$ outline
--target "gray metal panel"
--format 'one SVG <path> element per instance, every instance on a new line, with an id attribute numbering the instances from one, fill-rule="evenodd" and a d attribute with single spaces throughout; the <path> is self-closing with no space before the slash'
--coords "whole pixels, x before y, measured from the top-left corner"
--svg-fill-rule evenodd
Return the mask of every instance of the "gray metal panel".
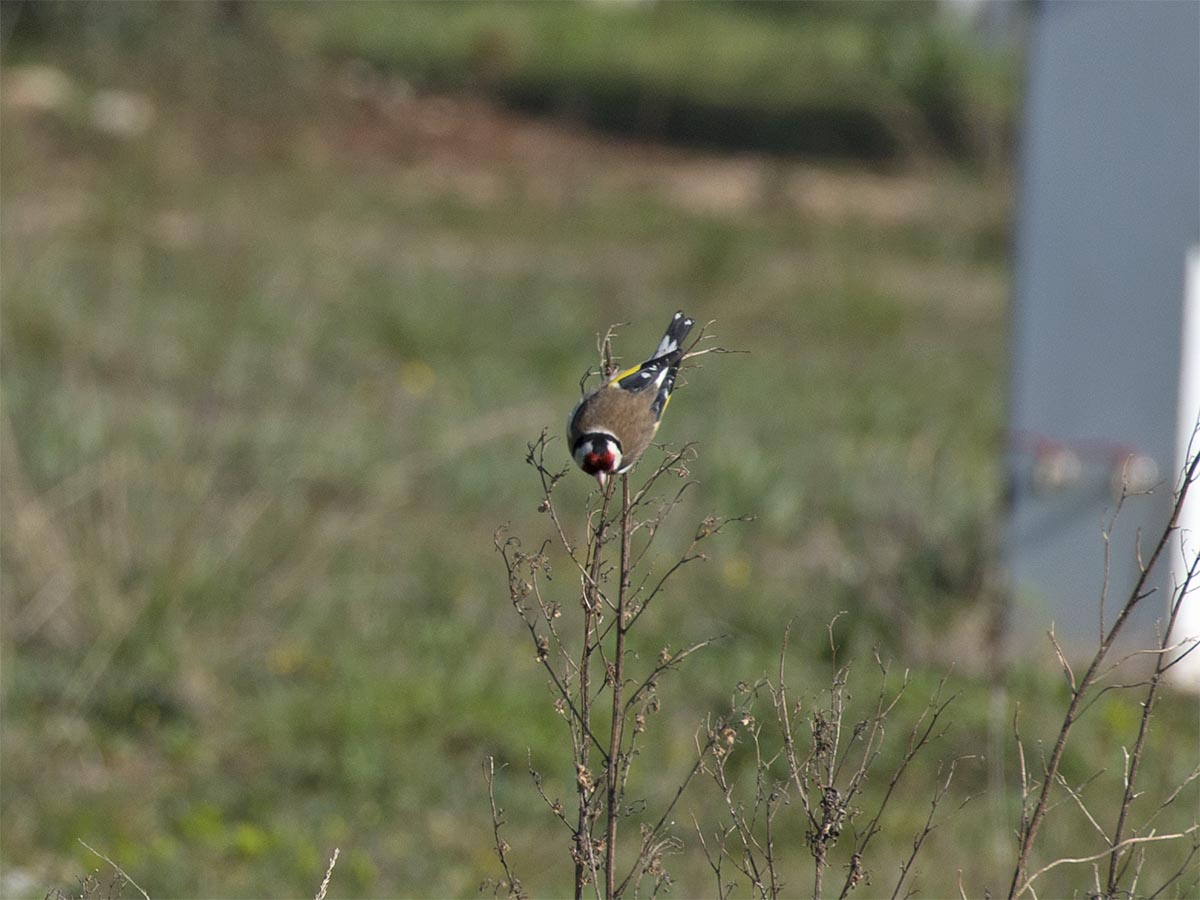
<path id="1" fill-rule="evenodd" d="M 1145 543 L 1167 521 L 1173 472 L 1185 256 L 1200 237 L 1200 4 L 1192 3 L 1049 3 L 1038 7 L 1031 34 L 1016 248 L 1017 267 L 1010 422 L 1013 439 L 1010 467 L 1012 509 L 1007 548 L 1011 579 L 1019 597 L 1029 601 L 1014 618 L 1019 631 L 1044 631 L 1052 618 L 1060 634 L 1082 641 L 1094 639 L 1103 573 L 1102 530 L 1114 503 L 1109 481 L 1130 451 L 1153 458 L 1166 482 L 1153 496 L 1130 499 L 1114 533 L 1110 608 L 1136 577 L 1132 546 L 1141 527 Z M 1071 476 L 1073 453 L 1078 478 L 1054 490 L 1034 490 L 1034 472 Z M 1164 607 L 1150 600 L 1137 625 L 1145 633 Z"/>

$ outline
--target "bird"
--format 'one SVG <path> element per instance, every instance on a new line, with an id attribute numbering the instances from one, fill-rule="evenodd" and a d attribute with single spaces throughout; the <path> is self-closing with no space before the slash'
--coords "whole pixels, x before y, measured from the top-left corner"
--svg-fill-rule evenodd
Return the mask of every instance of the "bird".
<path id="1" fill-rule="evenodd" d="M 677 310 L 652 356 L 638 365 L 618 373 L 581 399 L 568 417 L 567 437 L 573 460 L 584 472 L 595 477 L 603 491 L 608 476 L 627 473 L 647 449 L 658 428 L 670 398 L 684 353 L 682 344 L 694 324 L 694 320 Z"/>

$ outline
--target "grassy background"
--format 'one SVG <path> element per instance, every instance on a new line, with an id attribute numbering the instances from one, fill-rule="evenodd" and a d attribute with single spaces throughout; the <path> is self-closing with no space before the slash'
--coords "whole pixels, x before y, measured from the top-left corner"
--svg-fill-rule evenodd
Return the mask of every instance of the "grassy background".
<path id="1" fill-rule="evenodd" d="M 1016 67 L 1012 55 L 971 40 L 931 4 L 866 2 L 852 9 L 821 3 L 718 2 L 703 3 L 547 5 L 499 2 L 475 4 L 398 4 L 381 11 L 365 5 L 343 10 L 312 7 L 299 17 L 290 9 L 277 25 L 296 42 L 310 45 L 335 58 L 355 58 L 398 73 L 419 86 L 473 90 L 522 108 L 553 112 L 610 129 L 700 146 L 764 150 L 879 161 L 939 149 L 957 157 L 996 158 L 1011 135 Z"/>
<path id="2" fill-rule="evenodd" d="M 515 85 L 591 84 L 600 68 L 659 97 L 771 112 L 845 96 L 843 74 L 883 35 L 902 48 L 944 44 L 926 10 L 778 18 L 723 6 L 249 6 L 233 18 L 210 5 L 49 6 L 7 52 L 0 137 L 2 314 L 3 587 L 2 893 L 39 896 L 98 864 L 78 838 L 109 854 L 154 896 L 304 896 L 314 891 L 333 845 L 342 848 L 332 896 L 470 896 L 495 867 L 480 764 L 489 753 L 510 766 L 498 781 L 519 873 L 540 896 L 568 891 L 567 844 L 523 776 L 528 752 L 556 795 L 571 791 L 562 727 L 511 607 L 491 534 L 505 522 L 531 546 L 550 534 L 523 450 L 544 426 L 557 435 L 600 330 L 625 321 L 617 350 L 631 358 L 649 350 L 676 307 L 715 324 L 721 343 L 751 354 L 709 358 L 677 395 L 661 437 L 700 442 L 693 490 L 660 539 L 664 552 L 683 545 L 708 512 L 759 516 L 714 544 L 708 565 L 688 567 L 643 632 L 642 655 L 719 634 L 726 637 L 665 684 L 633 794 L 659 801 L 688 766 L 697 723 L 727 707 L 735 685 L 773 670 L 784 624 L 797 614 L 792 690 L 812 698 L 829 677 L 825 623 L 839 609 L 845 650 L 857 658 L 855 700 L 871 704 L 870 645 L 915 673 L 887 758 L 951 663 L 955 725 L 913 777 L 867 864 L 883 892 L 924 816 L 939 758 L 989 753 L 989 762 L 963 763 L 955 803 L 1005 779 L 931 837 L 917 880 L 927 897 L 954 893 L 959 868 L 972 895 L 1007 885 L 1016 808 L 1008 723 L 1018 701 L 1027 740 L 1052 738 L 1066 689 L 1034 651 L 997 695 L 988 676 L 1003 409 L 1009 203 L 1008 167 L 980 154 L 889 155 L 887 167 L 748 153 L 717 155 L 583 129 L 580 120 L 626 132 L 577 97 L 573 125 L 524 116 Z M 1082 721 L 1065 773 L 1074 783 L 1107 769 L 1089 790 L 1108 813 L 1138 714 L 1136 698 L 1113 692 Z M 1169 695 L 1155 731 L 1146 785 L 1173 784 L 1193 765 L 1195 703 Z M 667 861 L 683 897 L 712 891 L 688 821 L 715 821 L 715 791 L 699 786 L 679 810 L 687 853 Z M 153 114 L 145 131 L 106 130 L 96 110 L 111 89 L 127 90 Z M 1044 854 L 1094 851 L 1083 818 L 1064 806 Z M 789 883 L 807 882 L 802 824 L 794 817 L 785 835 Z M 562 485 L 562 509 L 582 508 L 589 480 L 572 476 Z M 882 78 L 912 108 L 899 49 Z M 943 71 L 945 96 L 970 96 L 967 69 Z M 1047 894 L 1066 894 L 1088 880 L 1077 871 L 1046 882 Z M 50 65 L 67 80 L 50 92 L 35 65 Z M 592 49 L 568 54 L 551 36 Z"/>

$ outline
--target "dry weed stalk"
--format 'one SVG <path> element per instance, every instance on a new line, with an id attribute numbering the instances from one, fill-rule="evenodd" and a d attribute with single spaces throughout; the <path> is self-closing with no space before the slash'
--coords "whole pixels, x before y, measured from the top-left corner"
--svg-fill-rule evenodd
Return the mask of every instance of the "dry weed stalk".
<path id="1" fill-rule="evenodd" d="M 792 622 L 785 630 L 776 682 L 766 678 L 754 685 L 742 684 L 728 716 L 706 727 L 707 744 L 699 750 L 704 769 L 720 789 L 727 819 L 708 837 L 696 822 L 698 841 L 716 879 L 718 897 L 729 897 L 738 885 L 723 874 L 725 862 L 746 879 L 755 895 L 765 900 L 785 895 L 775 837 L 777 816 L 795 798 L 806 820 L 806 844 L 814 861 L 812 897 L 823 897 L 833 849 L 863 810 L 856 806 L 870 771 L 880 757 L 887 721 L 911 683 L 906 672 L 898 688 L 889 688 L 889 666 L 874 654 L 881 680 L 873 708 L 855 721 L 848 708 L 850 664 L 838 665 L 834 630 L 836 619 L 828 625 L 834 666 L 826 704 L 813 703 L 807 720 L 799 716 L 801 704 L 790 699 L 785 667 Z M 839 896 L 846 897 L 859 885 L 871 883 L 865 861 L 869 843 L 880 830 L 881 817 L 914 757 L 943 734 L 942 719 L 956 695 L 943 697 L 944 679 L 910 730 L 905 748 L 877 808 L 860 831 L 856 828 Z M 937 785 L 923 829 L 914 837 L 912 853 L 902 865 L 892 897 L 898 895 L 926 838 L 936 828 L 935 817 L 949 790 L 959 759 L 938 770 Z M 729 765 L 739 745 L 749 745 L 753 750 L 755 779 L 752 798 L 740 799 Z M 770 729 L 779 729 L 778 743 L 772 752 L 764 749 L 772 737 L 753 713 L 755 701 L 765 690 L 771 705 Z M 774 774 L 782 764 L 782 777 Z"/>
<path id="2" fill-rule="evenodd" d="M 137 890 L 144 900 L 149 900 L 149 895 L 111 858 L 77 837 L 78 842 L 89 851 L 109 865 L 113 873 L 106 884 L 94 872 L 78 878 L 79 892 L 78 898 L 69 897 L 60 890 L 56 889 L 47 892 L 44 900 L 120 900 L 125 887 L 131 885 Z"/>
<path id="3" fill-rule="evenodd" d="M 712 641 L 707 639 L 675 652 L 665 645 L 652 666 L 634 677 L 629 671 L 628 634 L 662 594 L 667 583 L 686 563 L 705 558 L 698 546 L 730 524 L 750 517 L 703 519 L 688 547 L 654 580 L 648 569 L 634 584 L 663 523 L 691 486 L 687 465 L 695 456 L 692 445 L 668 451 L 637 488 L 630 473 L 610 479 L 604 491 L 591 496 L 584 541 L 573 541 L 555 504 L 554 489 L 571 468 L 552 469 L 545 460 L 550 439 L 545 432 L 529 445 L 526 460 L 538 473 L 543 493 L 538 509 L 549 517 L 554 535 L 534 553 L 523 552 L 520 541 L 500 528 L 494 539 L 507 571 L 511 600 L 532 641 L 535 659 L 548 676 L 556 712 L 567 721 L 574 780 L 575 810 L 569 814 L 563 802 L 547 793 L 542 775 L 529 764 L 534 786 L 556 819 L 569 830 L 576 900 L 590 887 L 596 897 L 613 898 L 640 891 L 643 880 L 651 878 L 654 894 L 672 883 L 663 856 L 679 850 L 679 842 L 667 833 L 670 814 L 701 766 L 698 762 L 684 778 L 658 818 L 643 817 L 638 840 L 627 854 L 618 854 L 618 825 L 639 811 L 627 800 L 630 768 L 649 718 L 660 709 L 657 688 L 660 677 Z M 566 628 L 562 621 L 570 606 L 552 587 L 548 548 L 555 543 L 566 554 L 578 583 L 579 622 Z M 522 887 L 511 871 L 507 845 L 499 835 L 502 816 L 494 801 L 494 764 L 484 767 L 492 803 L 496 850 L 506 877 L 501 886 L 512 897 L 522 896 Z M 601 376 L 615 372 L 611 327 L 600 341 Z M 702 329 L 684 359 L 725 350 L 715 347 L 695 349 L 705 337 Z M 684 480 L 680 487 L 662 491 L 668 474 Z"/>
<path id="4" fill-rule="evenodd" d="M 501 836 L 501 829 L 505 822 L 502 809 L 498 807 L 495 797 L 494 783 L 495 779 L 495 760 L 490 755 L 484 765 L 484 775 L 490 803 L 495 849 L 505 876 L 503 880 L 492 883 L 493 893 L 497 896 L 502 892 L 515 900 L 524 900 L 527 896 L 520 882 L 512 873 L 508 859 L 510 846 Z"/>
<path id="5" fill-rule="evenodd" d="M 1013 721 L 1018 756 L 1022 806 L 1018 835 L 1020 841 L 1009 893 L 1009 899 L 1034 893 L 1033 882 L 1043 874 L 1062 865 L 1094 863 L 1094 897 L 1113 898 L 1146 894 L 1156 897 L 1180 877 L 1200 849 L 1200 822 L 1172 834 L 1157 834 L 1152 825 L 1157 815 L 1177 799 L 1188 784 L 1200 777 L 1200 766 L 1193 770 L 1139 827 L 1129 835 L 1132 804 L 1139 795 L 1138 778 L 1143 763 L 1150 720 L 1164 675 L 1200 644 L 1194 636 L 1178 640 L 1173 636 L 1179 613 L 1200 572 L 1200 556 L 1191 561 L 1170 599 L 1165 626 L 1160 623 L 1157 643 L 1153 649 L 1137 651 L 1106 667 L 1106 659 L 1133 610 L 1157 590 L 1147 585 L 1153 571 L 1176 532 L 1186 498 L 1200 474 L 1200 453 L 1189 452 L 1168 522 L 1146 561 L 1138 548 L 1139 576 L 1110 626 L 1104 623 L 1104 607 L 1108 586 L 1109 542 L 1112 526 L 1105 532 L 1105 584 L 1101 594 L 1100 631 L 1097 649 L 1083 675 L 1077 677 L 1051 630 L 1049 637 L 1071 694 L 1058 735 L 1037 787 L 1030 780 L 1019 725 L 1019 709 Z M 1111 836 L 1086 806 L 1081 787 L 1072 788 L 1059 772 L 1072 727 L 1106 691 L 1145 688 L 1138 731 L 1132 751 L 1125 751 L 1122 799 Z M 1050 801 L 1053 786 L 1060 784 L 1104 841 L 1106 849 L 1094 854 L 1055 860 L 1030 873 L 1030 861 L 1040 827 L 1052 805 Z M 1191 836 L 1192 848 L 1183 865 L 1166 883 L 1148 892 L 1138 886 L 1147 844 L 1182 840 Z M 1098 686 L 1131 658 L 1148 654 L 1155 660 L 1150 676 L 1136 681 Z M 1123 486 L 1113 517 L 1114 523 L 1128 494 Z M 1107 858 L 1107 874 L 1101 875 L 1100 864 Z"/>
<path id="6" fill-rule="evenodd" d="M 324 876 L 316 894 L 313 900 L 325 900 L 332 877 L 335 868 L 340 854 L 340 848 L 335 847 L 328 863 Z"/>

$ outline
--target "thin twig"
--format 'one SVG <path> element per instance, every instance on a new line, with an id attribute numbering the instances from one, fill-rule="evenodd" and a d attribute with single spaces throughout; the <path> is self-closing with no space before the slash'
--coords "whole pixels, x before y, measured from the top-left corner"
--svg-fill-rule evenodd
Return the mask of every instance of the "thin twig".
<path id="1" fill-rule="evenodd" d="M 941 700 L 941 693 L 945 685 L 945 677 L 939 683 L 927 706 L 911 729 L 905 753 L 895 768 L 874 816 L 869 823 L 856 849 L 859 856 L 864 855 L 870 841 L 880 830 L 879 822 L 896 789 L 914 758 L 926 745 L 941 735 L 934 732 L 942 716 L 959 695 L 958 691 L 945 700 Z M 847 877 L 841 896 L 846 897 L 853 886 L 851 872 Z"/>
<path id="2" fill-rule="evenodd" d="M 1190 459 L 1183 475 L 1169 520 L 1147 561 L 1139 562 L 1140 574 L 1122 607 L 1071 697 L 1055 744 L 1045 768 L 1045 776 L 1032 812 L 1020 835 L 1021 841 L 1008 897 L 1012 900 L 1031 880 L 1025 877 L 1030 855 L 1041 823 L 1047 810 L 1051 791 L 1056 780 L 1068 737 L 1079 714 L 1081 700 L 1099 672 L 1106 656 L 1135 607 L 1153 592 L 1146 587 L 1149 575 L 1176 530 L 1185 500 L 1200 468 L 1200 453 Z M 1114 852 L 1123 845 L 1117 844 L 1110 852 Z"/>
<path id="3" fill-rule="evenodd" d="M 900 890 L 916 859 L 926 838 L 937 826 L 933 821 L 940 804 L 948 792 L 955 773 L 956 767 L 960 760 L 974 758 L 970 755 L 951 760 L 945 780 L 935 786 L 935 790 L 930 805 L 930 809 L 921 832 L 914 838 L 912 852 L 901 867 L 900 875 L 892 895 L 893 900 L 899 895 Z M 967 797 L 957 809 L 961 810 L 971 798 Z"/>
<path id="4" fill-rule="evenodd" d="M 1169 886 L 1182 877 L 1187 870 L 1192 860 L 1200 849 L 1200 842 L 1193 838 L 1193 843 L 1190 852 L 1178 869 L 1157 889 L 1153 892 L 1147 895 L 1148 900 L 1153 900 L 1162 894 Z M 1192 886 L 1195 887 L 1196 881 L 1195 880 Z"/>
<path id="5" fill-rule="evenodd" d="M 1113 844 L 1120 844 L 1132 803 L 1136 793 L 1135 787 L 1149 730 L 1150 719 L 1167 662 L 1166 653 L 1160 653 L 1155 660 L 1155 667 L 1142 708 L 1138 734 L 1130 758 L 1122 800 L 1113 836 Z M 1190 565 L 1182 583 L 1178 588 L 1170 610 L 1168 621 L 1160 640 L 1160 650 L 1168 646 L 1183 601 L 1200 566 L 1200 555 Z M 1106 892 L 1113 894 L 1121 874 L 1118 866 L 1121 854 L 1114 848 L 1110 858 Z"/>
<path id="6" fill-rule="evenodd" d="M 525 624 L 536 649 L 535 658 L 547 672 L 559 697 L 567 708 L 585 740 L 589 740 L 602 755 L 607 751 L 590 729 L 586 703 L 582 699 L 578 709 L 567 684 L 555 669 L 537 628 L 537 622 L 526 615 L 526 611 L 522 604 L 522 596 L 527 585 L 531 591 L 536 583 L 527 583 L 521 576 L 518 567 L 523 561 L 527 566 L 529 558 L 519 552 L 520 540 L 512 536 L 502 541 L 503 527 L 494 534 L 494 544 L 500 553 L 508 571 L 511 600 Z M 513 557 L 508 556 L 511 547 L 514 553 Z M 581 675 L 585 684 L 587 680 Z"/>
<path id="7" fill-rule="evenodd" d="M 1021 737 L 1019 724 L 1020 706 L 1019 701 L 1015 708 L 1012 725 L 1015 744 L 1017 748 L 1021 809 L 1019 834 L 1026 834 L 1028 827 L 1029 803 L 1029 781 L 1023 742 Z"/>
<path id="8" fill-rule="evenodd" d="M 109 857 L 92 847 L 81 839 L 77 839 L 80 844 L 107 863 L 122 877 L 136 888 L 145 900 L 151 900 L 146 891 L 142 888 L 116 863 Z"/>
<path id="9" fill-rule="evenodd" d="M 643 863 L 653 837 L 661 833 L 676 805 L 690 783 L 701 770 L 705 753 L 711 748 L 711 742 L 701 751 L 697 761 L 684 779 L 677 788 L 675 794 L 655 824 L 648 831 L 635 865 L 617 888 L 617 896 L 621 895 L 632 876 Z"/>
<path id="10" fill-rule="evenodd" d="M 1186 787 L 1200 776 L 1200 766 L 1198 766 L 1179 784 L 1175 788 L 1167 798 L 1163 800 L 1155 811 L 1143 824 L 1142 829 L 1144 830 L 1156 819 L 1159 814 L 1173 803 L 1180 795 Z"/>
<path id="11" fill-rule="evenodd" d="M 340 853 L 340 848 L 335 847 L 334 849 L 318 891 L 313 900 L 325 900 L 326 895 L 334 869 Z"/>
<path id="12" fill-rule="evenodd" d="M 1070 664 L 1066 657 L 1062 648 L 1056 638 L 1053 625 L 1053 622 L 1048 632 L 1049 639 L 1053 646 L 1057 658 L 1067 680 L 1068 687 L 1073 694 L 1076 691 L 1077 687 L 1074 673 Z"/>
<path id="13" fill-rule="evenodd" d="M 720 639 L 725 636 L 719 636 L 701 641 L 677 653 L 660 655 L 659 661 L 656 666 L 634 691 L 625 704 L 625 714 L 627 715 L 634 705 L 645 693 L 653 688 L 659 675 L 677 666 L 687 657 Z"/>
<path id="14" fill-rule="evenodd" d="M 1163 835 L 1150 834 L 1145 836 L 1128 838 L 1113 847 L 1085 857 L 1057 859 L 1038 870 L 1023 881 L 1015 896 L 1019 896 L 1027 890 L 1031 890 L 1032 882 L 1045 873 L 1062 865 L 1071 864 L 1079 864 L 1096 861 L 1110 855 L 1114 850 L 1118 851 L 1134 845 L 1179 839 L 1200 831 L 1200 822 L 1180 832 Z"/>
<path id="15" fill-rule="evenodd" d="M 563 805 L 558 799 L 551 800 L 545 790 L 542 776 L 532 765 L 532 752 L 527 750 L 527 769 L 537 792 L 555 817 L 574 834 L 575 829 L 567 819 Z"/>
<path id="16" fill-rule="evenodd" d="M 1078 789 L 1072 788 L 1070 784 L 1060 773 L 1058 777 L 1059 783 L 1074 801 L 1086 818 L 1108 846 L 1112 846 L 1113 842 L 1108 836 L 1082 800 L 1081 792 L 1086 783 Z M 1087 781 L 1091 782 L 1103 772 L 1099 772 Z"/>
<path id="17" fill-rule="evenodd" d="M 508 858 L 509 844 L 501 837 L 501 828 L 505 823 L 503 817 L 503 810 L 497 806 L 494 788 L 495 770 L 494 757 L 489 756 L 484 767 L 484 775 L 487 786 L 492 819 L 495 850 L 504 872 L 509 896 L 519 900 L 524 900 L 526 895 L 519 880 L 512 873 Z M 336 848 L 330 862 L 325 881 L 317 900 L 322 898 L 338 854 Z"/>

